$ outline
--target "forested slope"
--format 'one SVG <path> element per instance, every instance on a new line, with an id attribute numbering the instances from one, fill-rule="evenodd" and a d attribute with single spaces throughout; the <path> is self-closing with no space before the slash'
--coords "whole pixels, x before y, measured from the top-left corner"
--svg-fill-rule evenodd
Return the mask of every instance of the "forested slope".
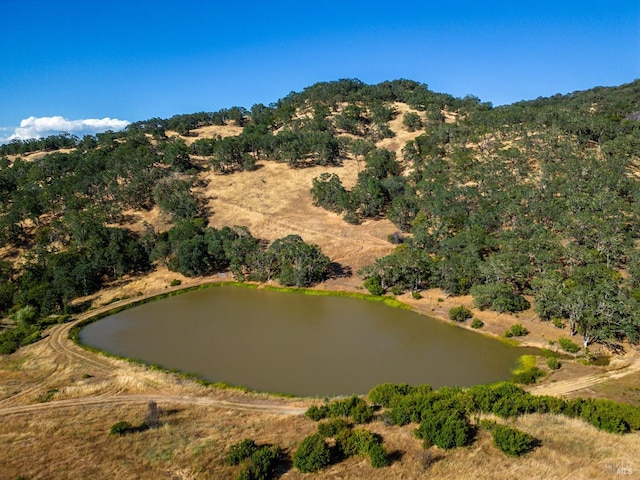
<path id="1" fill-rule="evenodd" d="M 15 141 L 0 147 L 0 301 L 0 313 L 11 317 L 17 327 L 2 334 L 5 352 L 38 337 L 41 324 L 73 310 L 72 299 L 95 292 L 113 280 L 143 275 L 161 264 L 190 277 L 231 270 L 236 278 L 303 286 L 321 281 L 331 273 L 330 260 L 315 246 L 292 234 L 269 244 L 241 226 L 209 227 L 207 202 L 196 193 L 208 189 L 202 173 L 210 169 L 231 179 L 238 172 L 257 169 L 263 161 L 283 162 L 293 169 L 334 166 L 356 161 L 360 171 L 356 184 L 345 188 L 339 175 L 320 172 L 310 186 L 315 204 L 338 213 L 350 224 L 387 217 L 398 227 L 396 251 L 359 271 L 371 291 L 396 293 L 438 287 L 453 295 L 472 293 L 477 307 L 513 312 L 528 308 L 531 297 L 542 320 L 560 319 L 587 344 L 639 340 L 640 256 L 637 249 L 639 188 L 637 175 L 640 152 L 640 81 L 614 88 L 600 88 L 494 108 L 474 97 L 456 98 L 430 91 L 427 86 L 405 79 L 368 86 L 355 79 L 320 83 L 271 104 L 139 121 L 120 131 L 79 138 L 64 135 L 26 142 Z M 160 209 L 165 227 L 129 221 L 137 213 Z M 208 127 L 228 127 L 235 135 L 204 135 Z"/>

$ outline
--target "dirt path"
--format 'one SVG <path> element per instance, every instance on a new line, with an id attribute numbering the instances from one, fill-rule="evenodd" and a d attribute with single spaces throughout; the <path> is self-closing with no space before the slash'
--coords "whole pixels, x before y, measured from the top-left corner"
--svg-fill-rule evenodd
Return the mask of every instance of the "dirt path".
<path id="1" fill-rule="evenodd" d="M 275 403 L 267 404 L 235 402 L 202 397 L 174 395 L 152 394 L 123 394 L 117 395 L 78 398 L 0 408 L 0 416 L 33 413 L 41 410 L 58 409 L 83 406 L 90 407 L 112 404 L 145 404 L 151 401 L 157 402 L 160 406 L 165 405 L 185 404 L 228 409 L 288 415 L 302 415 L 307 409 L 300 407 L 292 407 Z"/>
<path id="2" fill-rule="evenodd" d="M 563 396 L 592 387 L 603 382 L 623 377 L 632 373 L 640 371 L 640 358 L 635 357 L 628 365 L 616 370 L 608 371 L 596 374 L 583 376 L 562 381 L 534 386 L 528 389 L 531 394 L 538 395 Z"/>

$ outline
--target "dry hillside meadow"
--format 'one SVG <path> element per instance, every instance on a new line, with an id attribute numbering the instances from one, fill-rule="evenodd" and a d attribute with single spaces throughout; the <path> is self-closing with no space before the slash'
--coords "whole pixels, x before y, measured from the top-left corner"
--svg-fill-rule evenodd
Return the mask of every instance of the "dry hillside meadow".
<path id="1" fill-rule="evenodd" d="M 42 340 L 0 358 L 0 479 L 232 479 L 238 476 L 239 468 L 225 465 L 222 458 L 229 446 L 248 437 L 260 444 L 280 445 L 290 456 L 304 437 L 316 431 L 317 424 L 303 415 L 310 405 L 322 403 L 322 399 L 291 398 L 206 386 L 184 377 L 86 351 L 68 339 L 72 323 L 51 326 Z M 493 445 L 490 434 L 481 429 L 472 446 L 445 451 L 432 446 L 427 452 L 413 434 L 416 424 L 400 427 L 376 420 L 366 427 L 380 435 L 393 463 L 387 468 L 372 469 L 367 458 L 354 456 L 314 474 L 301 474 L 291 464 L 282 466 L 277 478 L 357 479 L 503 479 L 526 478 L 567 479 L 640 478 L 640 432 L 624 435 L 609 434 L 579 420 L 561 416 L 533 414 L 506 421 L 538 439 L 541 445 L 520 458 L 508 458 Z M 272 241 L 290 234 L 299 234 L 305 242 L 318 245 L 327 256 L 354 274 L 317 284 L 316 289 L 364 292 L 357 270 L 394 250 L 388 239 L 398 228 L 388 220 L 367 220 L 358 226 L 349 224 L 339 215 L 313 205 L 310 190 L 312 179 L 324 172 L 338 173 L 346 189 L 353 186 L 363 165 L 355 158 L 346 158 L 342 165 L 292 169 L 282 162 L 259 161 L 255 170 L 223 175 L 206 168 L 201 171 L 193 191 L 204 201 L 210 226 L 245 225 L 256 238 Z M 626 345 L 624 354 L 612 357 L 608 366 L 585 365 L 568 357 L 560 370 L 551 371 L 541 357 L 536 364 L 548 374 L 530 390 L 536 394 L 608 398 L 640 406 L 640 356 L 636 346 Z M 420 313 L 448 322 L 449 309 L 462 305 L 472 309 L 475 317 L 485 322 L 481 334 L 499 336 L 517 320 L 530 331 L 522 343 L 547 349 L 563 333 L 549 322 L 540 322 L 532 308 L 517 316 L 474 309 L 471 296 L 451 297 L 434 288 L 417 299 L 406 293 L 397 297 Z M 232 279 L 231 274 L 189 278 L 160 267 L 145 276 L 119 279 L 89 298 L 94 309 L 80 316 L 76 321 L 139 298 L 199 284 Z M 146 223 L 159 232 L 172 226 L 156 207 L 149 211 L 128 210 L 121 225 L 142 233 Z M 108 434 L 112 425 L 123 419 L 137 426 L 144 421 L 150 400 L 159 405 L 161 427 L 119 436 Z M 389 123 L 396 136 L 378 141 L 378 145 L 399 153 L 406 142 L 421 133 L 404 130 L 401 115 L 414 109 L 397 102 L 398 116 Z M 239 135 L 242 127 L 229 125 L 202 127 L 183 139 L 188 145 L 199 138 Z M 18 259 L 20 251 L 2 249 L 3 259 Z M 455 119 L 450 112 L 443 112 L 448 122 Z M 179 287 L 168 286 L 175 279 L 182 281 Z M 595 346 L 592 353 L 609 354 Z M 205 168 L 206 159 L 194 157 Z"/>

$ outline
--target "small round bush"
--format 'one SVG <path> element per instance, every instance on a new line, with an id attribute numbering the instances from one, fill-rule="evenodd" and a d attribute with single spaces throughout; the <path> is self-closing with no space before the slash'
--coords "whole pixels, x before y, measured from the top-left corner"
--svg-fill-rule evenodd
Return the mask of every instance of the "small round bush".
<path id="1" fill-rule="evenodd" d="M 318 423 L 317 433 L 326 438 L 331 438 L 335 437 L 344 430 L 348 430 L 352 427 L 349 422 L 343 418 L 337 418 L 327 421 Z"/>
<path id="2" fill-rule="evenodd" d="M 529 332 L 522 324 L 518 323 L 516 323 L 510 327 L 510 330 L 513 336 L 524 336 L 528 334 Z"/>
<path id="3" fill-rule="evenodd" d="M 457 322 L 463 322 L 465 321 L 473 316 L 470 310 L 462 305 L 458 307 L 454 307 L 449 310 L 449 316 L 450 320 Z"/>
<path id="4" fill-rule="evenodd" d="M 564 338 L 560 338 L 559 340 L 558 338 L 558 343 L 562 349 L 570 353 L 576 353 L 580 350 L 580 346 L 568 339 Z"/>
<path id="5" fill-rule="evenodd" d="M 258 448 L 254 440 L 250 439 L 244 439 L 235 444 L 232 445 L 227 452 L 224 460 L 226 464 L 231 465 L 237 465 L 246 459 L 252 456 L 258 449 Z"/>
<path id="6" fill-rule="evenodd" d="M 511 380 L 515 383 L 527 385 L 536 383 L 537 379 L 545 375 L 543 371 L 539 368 L 535 366 L 531 368 L 513 375 Z"/>
<path id="7" fill-rule="evenodd" d="M 264 480 L 273 478 L 277 467 L 282 457 L 282 451 L 279 446 L 272 447 L 266 446 L 262 446 L 255 451 L 250 457 L 250 461 L 240 473 L 237 478 L 240 480 Z"/>
<path id="8" fill-rule="evenodd" d="M 491 430 L 494 442 L 497 447 L 508 456 L 517 457 L 531 450 L 534 445 L 534 438 L 530 435 L 517 429 L 503 425 L 495 424 Z"/>
<path id="9" fill-rule="evenodd" d="M 442 449 L 451 449 L 457 447 L 461 447 L 469 444 L 473 437 L 473 433 L 468 420 L 463 411 L 452 408 L 439 409 L 436 407 L 431 407 L 424 415 L 419 427 L 414 432 L 417 438 L 427 440 Z"/>
<path id="10" fill-rule="evenodd" d="M 132 431 L 133 427 L 131 423 L 127 421 L 119 421 L 111 426 L 110 431 L 110 435 L 118 435 L 122 436 Z"/>
<path id="11" fill-rule="evenodd" d="M 561 366 L 561 364 L 557 357 L 549 357 L 547 360 L 547 366 L 552 370 L 558 370 Z"/>
<path id="12" fill-rule="evenodd" d="M 364 281 L 364 287 L 373 295 L 378 296 L 384 294 L 384 288 L 382 287 L 380 278 L 376 276 L 372 276 Z"/>
<path id="13" fill-rule="evenodd" d="M 390 461 L 387 453 L 381 443 L 377 442 L 371 445 L 368 452 L 370 459 L 372 468 L 380 468 L 385 467 L 390 465 Z"/>
<path id="14" fill-rule="evenodd" d="M 331 463 L 331 452 L 329 447 L 322 436 L 316 433 L 305 438 L 301 443 L 293 456 L 293 464 L 300 472 L 307 473 L 317 471 L 327 466 Z"/>
<path id="15" fill-rule="evenodd" d="M 481 320 L 477 318 L 474 318 L 471 323 L 471 327 L 475 329 L 479 329 L 483 327 L 484 326 L 484 322 Z"/>
<path id="16" fill-rule="evenodd" d="M 181 283 L 182 283 L 180 279 L 175 279 L 170 282 L 170 286 L 172 287 L 181 285 Z"/>

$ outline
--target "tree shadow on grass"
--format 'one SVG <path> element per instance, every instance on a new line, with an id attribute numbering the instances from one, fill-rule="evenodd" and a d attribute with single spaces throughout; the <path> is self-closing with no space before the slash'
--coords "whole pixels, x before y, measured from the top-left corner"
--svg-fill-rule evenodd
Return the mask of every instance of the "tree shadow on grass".
<path id="1" fill-rule="evenodd" d="M 329 271 L 328 278 L 332 279 L 343 278 L 348 278 L 353 276 L 353 273 L 351 267 L 342 265 L 337 262 L 332 262 L 329 267 Z"/>

